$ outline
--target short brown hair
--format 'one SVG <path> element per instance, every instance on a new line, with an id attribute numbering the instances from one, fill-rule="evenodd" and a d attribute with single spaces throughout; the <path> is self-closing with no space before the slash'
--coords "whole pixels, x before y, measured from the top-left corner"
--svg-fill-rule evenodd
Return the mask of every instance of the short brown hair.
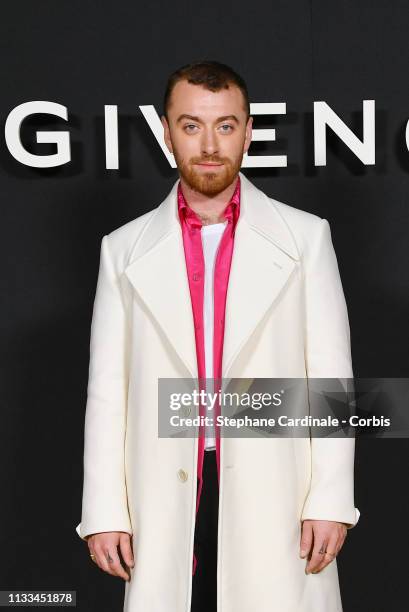
<path id="1" fill-rule="evenodd" d="M 172 73 L 168 79 L 163 102 L 163 115 L 168 119 L 167 113 L 170 101 L 171 94 L 175 85 L 178 81 L 185 80 L 194 85 L 201 85 L 211 91 L 219 91 L 222 89 L 228 89 L 230 84 L 237 86 L 241 91 L 243 95 L 247 114 L 247 120 L 250 115 L 250 105 L 247 87 L 243 78 L 239 75 L 230 67 L 217 61 L 206 60 L 204 61 L 197 61 L 183 66 Z"/>

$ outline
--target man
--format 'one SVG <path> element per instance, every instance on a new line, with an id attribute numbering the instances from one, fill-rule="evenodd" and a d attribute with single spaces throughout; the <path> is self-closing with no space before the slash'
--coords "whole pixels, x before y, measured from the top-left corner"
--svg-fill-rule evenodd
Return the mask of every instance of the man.
<path id="1" fill-rule="evenodd" d="M 161 205 L 103 237 L 91 332 L 89 381 L 85 426 L 84 477 L 82 520 L 76 531 L 88 544 L 92 559 L 102 570 L 125 579 L 125 612 L 196 612 L 202 609 L 220 612 L 336 612 L 342 611 L 336 562 L 347 532 L 360 518 L 353 496 L 354 438 L 222 438 L 213 430 L 194 438 L 158 437 L 158 378 L 352 378 L 348 316 L 328 221 L 268 197 L 240 172 L 242 160 L 250 145 L 252 122 L 246 84 L 229 66 L 215 62 L 199 62 L 181 68 L 168 79 L 162 119 L 165 142 L 177 161 L 179 178 Z"/>

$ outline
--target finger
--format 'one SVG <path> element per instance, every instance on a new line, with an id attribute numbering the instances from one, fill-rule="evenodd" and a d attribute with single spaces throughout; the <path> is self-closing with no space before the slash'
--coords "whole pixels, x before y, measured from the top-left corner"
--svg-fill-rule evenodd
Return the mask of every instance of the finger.
<path id="1" fill-rule="evenodd" d="M 103 547 L 100 544 L 96 543 L 94 547 L 96 558 L 95 561 L 100 569 L 111 575 L 114 575 L 112 571 L 105 555 Z"/>
<path id="2" fill-rule="evenodd" d="M 339 543 L 337 553 L 340 551 L 345 541 L 348 534 L 348 531 L 345 525 L 344 528 L 341 534 L 340 542 Z"/>
<path id="3" fill-rule="evenodd" d="M 93 545 L 89 545 L 89 552 L 91 560 L 95 563 L 96 563 L 96 554 Z"/>
<path id="4" fill-rule="evenodd" d="M 121 554 L 124 561 L 128 567 L 134 567 L 134 558 L 131 544 L 131 540 L 129 534 L 122 534 L 120 538 L 120 544 L 119 542 L 120 550 Z"/>
<path id="5" fill-rule="evenodd" d="M 113 574 L 124 579 L 124 580 L 128 581 L 130 578 L 129 574 L 127 573 L 121 563 L 118 553 L 116 545 L 108 545 L 105 551 L 105 557 L 108 564 Z"/>
<path id="6" fill-rule="evenodd" d="M 335 545 L 332 549 L 327 548 L 330 552 L 335 554 L 335 556 L 337 556 L 341 549 L 345 541 L 347 534 L 347 530 L 345 525 L 340 523 L 340 527 L 337 533 L 337 539 Z"/>
<path id="7" fill-rule="evenodd" d="M 317 573 L 321 571 L 328 565 L 336 558 L 338 548 L 339 536 L 336 531 L 329 537 L 327 545 L 324 549 L 327 552 L 321 556 L 322 559 L 320 564 L 315 568 L 314 573 Z"/>
<path id="8" fill-rule="evenodd" d="M 327 546 L 327 537 L 322 536 L 318 536 L 314 533 L 314 541 L 313 550 L 311 556 L 308 562 L 305 570 L 307 574 L 316 571 L 316 568 L 321 564 L 323 556 Z"/>
<path id="9" fill-rule="evenodd" d="M 103 569 L 100 564 L 98 558 L 97 545 L 96 547 L 95 541 L 93 535 L 89 536 L 88 536 L 87 540 L 89 551 L 90 556 L 92 561 L 101 569 Z"/>
<path id="10" fill-rule="evenodd" d="M 308 521 L 303 521 L 302 526 L 302 531 L 300 545 L 300 557 L 303 558 L 307 556 L 310 552 L 312 546 L 313 540 L 313 533 L 312 524 Z"/>

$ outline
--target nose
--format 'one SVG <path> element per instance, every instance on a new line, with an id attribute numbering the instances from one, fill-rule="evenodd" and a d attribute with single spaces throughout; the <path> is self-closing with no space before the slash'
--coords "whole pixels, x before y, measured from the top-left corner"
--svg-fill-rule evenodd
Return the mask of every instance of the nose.
<path id="1" fill-rule="evenodd" d="M 212 128 L 207 128 L 203 130 L 201 146 L 202 151 L 202 155 L 209 156 L 213 155 L 219 151 L 219 147 L 217 137 L 215 133 Z"/>

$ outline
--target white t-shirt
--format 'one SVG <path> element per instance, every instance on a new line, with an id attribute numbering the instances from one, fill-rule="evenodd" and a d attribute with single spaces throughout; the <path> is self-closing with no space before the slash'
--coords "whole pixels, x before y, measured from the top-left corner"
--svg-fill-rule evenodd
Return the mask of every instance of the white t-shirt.
<path id="1" fill-rule="evenodd" d="M 225 222 L 202 226 L 201 231 L 203 251 L 205 266 L 204 291 L 203 317 L 205 346 L 205 376 L 209 379 L 213 379 L 213 346 L 214 324 L 214 305 L 213 301 L 214 293 L 214 268 L 218 247 L 225 228 L 227 224 L 227 219 Z M 205 450 L 214 450 L 216 446 L 213 428 L 206 427 L 205 432 Z M 213 393 L 213 380 L 209 380 L 205 391 Z M 214 411 L 206 409 L 206 414 L 214 418 Z"/>

